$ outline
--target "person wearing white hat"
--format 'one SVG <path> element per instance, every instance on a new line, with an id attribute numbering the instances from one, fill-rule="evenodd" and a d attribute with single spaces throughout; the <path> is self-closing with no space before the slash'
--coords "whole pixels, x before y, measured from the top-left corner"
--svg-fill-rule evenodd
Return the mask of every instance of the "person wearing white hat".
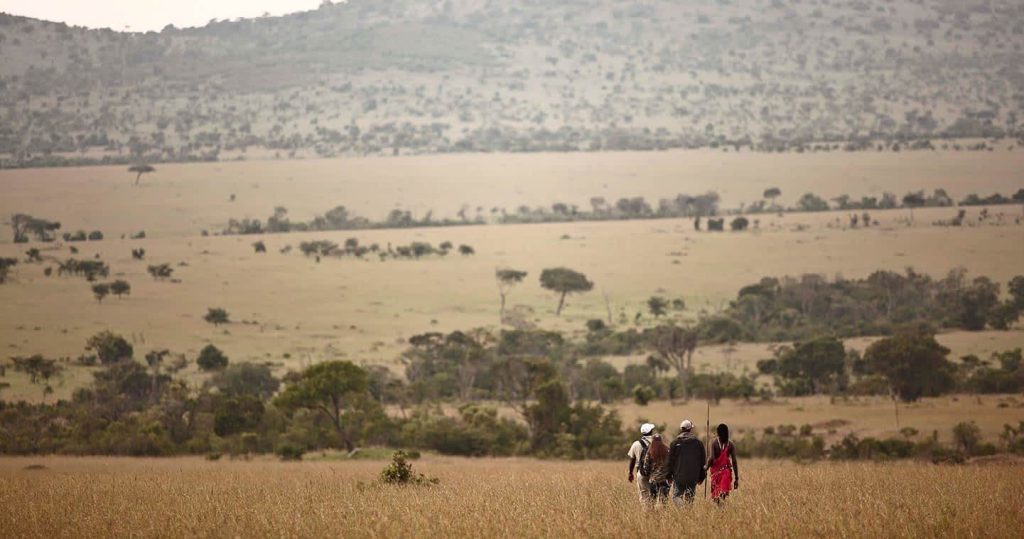
<path id="1" fill-rule="evenodd" d="M 640 465 L 643 461 L 655 430 L 655 425 L 649 423 L 645 423 L 640 426 L 640 431 L 641 437 L 632 444 L 627 454 L 629 458 L 629 471 L 628 478 L 629 482 L 634 482 L 635 477 L 641 503 L 646 504 L 650 497 L 650 489 L 648 478 L 641 473 Z"/>
<path id="2" fill-rule="evenodd" d="M 705 480 L 706 472 L 704 467 L 706 456 L 704 444 L 693 434 L 693 423 L 689 420 L 683 420 L 680 425 L 680 433 L 670 446 L 668 462 L 670 479 L 673 484 L 672 500 L 676 505 L 681 506 L 685 503 L 692 503 L 695 496 L 696 486 L 700 484 Z"/>

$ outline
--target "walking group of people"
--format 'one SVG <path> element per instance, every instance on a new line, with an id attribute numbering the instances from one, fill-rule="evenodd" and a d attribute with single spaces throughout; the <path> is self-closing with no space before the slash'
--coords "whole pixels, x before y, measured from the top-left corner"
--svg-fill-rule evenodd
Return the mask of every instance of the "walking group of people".
<path id="1" fill-rule="evenodd" d="M 712 500 L 719 504 L 728 497 L 730 491 L 739 487 L 739 474 L 734 445 L 730 442 L 728 425 L 722 424 L 717 426 L 715 439 L 711 444 L 711 454 L 708 458 L 704 443 L 693 433 L 693 424 L 689 419 L 681 422 L 679 435 L 668 446 L 664 443 L 661 434 L 655 432 L 655 425 L 647 423 L 640 426 L 641 437 L 633 443 L 627 454 L 630 459 L 628 480 L 637 484 L 640 500 L 644 504 L 665 503 L 670 497 L 678 507 L 693 502 L 697 486 L 703 483 L 710 473 Z"/>

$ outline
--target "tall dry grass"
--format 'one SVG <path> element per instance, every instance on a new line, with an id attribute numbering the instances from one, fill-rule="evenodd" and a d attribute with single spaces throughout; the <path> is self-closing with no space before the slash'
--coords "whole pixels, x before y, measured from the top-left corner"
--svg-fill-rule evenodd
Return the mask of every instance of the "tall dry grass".
<path id="1" fill-rule="evenodd" d="M 741 461 L 742 486 L 724 509 L 701 499 L 691 508 L 640 509 L 633 486 L 625 482 L 625 462 L 552 462 L 428 457 L 414 465 L 421 470 L 442 480 L 436 487 L 387 487 L 373 483 L 383 462 L 207 462 L 194 458 L 165 460 L 49 457 L 0 459 L 0 529 L 5 537 L 193 536 L 238 537 L 539 537 L 564 536 L 631 537 L 682 535 L 728 537 L 924 537 L 935 536 L 1024 537 L 1024 465 L 1009 463 L 955 467 L 915 463 L 800 464 L 769 461 Z M 23 470 L 31 463 L 44 464 L 46 470 Z"/>

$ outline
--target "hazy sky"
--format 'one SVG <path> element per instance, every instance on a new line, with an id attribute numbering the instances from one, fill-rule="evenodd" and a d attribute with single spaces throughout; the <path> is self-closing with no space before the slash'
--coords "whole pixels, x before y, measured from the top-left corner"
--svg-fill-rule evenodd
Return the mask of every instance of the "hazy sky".
<path id="1" fill-rule="evenodd" d="M 0 0 L 0 12 L 95 28 L 107 27 L 122 31 L 128 25 L 132 31 L 159 30 L 168 24 L 180 27 L 205 25 L 212 18 L 256 17 L 266 12 L 277 15 L 316 8 L 322 0 Z"/>

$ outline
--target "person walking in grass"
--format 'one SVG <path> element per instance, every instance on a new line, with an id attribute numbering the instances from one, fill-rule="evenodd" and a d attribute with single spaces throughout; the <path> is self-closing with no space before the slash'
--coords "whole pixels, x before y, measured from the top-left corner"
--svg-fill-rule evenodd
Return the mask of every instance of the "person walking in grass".
<path id="1" fill-rule="evenodd" d="M 717 436 L 711 445 L 711 457 L 708 461 L 711 479 L 711 496 L 713 501 L 720 503 L 728 497 L 730 491 L 739 487 L 739 478 L 738 465 L 735 453 L 735 447 L 729 439 L 729 427 L 725 424 L 719 424 L 716 431 Z"/>
<path id="2" fill-rule="evenodd" d="M 702 484 L 706 477 L 705 461 L 706 453 L 704 445 L 693 433 L 693 423 L 689 420 L 683 420 L 680 426 L 680 433 L 670 446 L 668 460 L 669 478 L 673 485 L 672 500 L 679 507 L 693 502 L 697 485 Z"/>
<path id="3" fill-rule="evenodd" d="M 668 459 L 669 447 L 663 442 L 661 434 L 654 434 L 645 458 L 641 465 L 641 470 L 647 478 L 649 485 L 649 502 L 653 505 L 658 502 L 667 502 L 670 489 Z"/>
<path id="4" fill-rule="evenodd" d="M 645 458 L 652 440 L 655 426 L 650 423 L 644 423 L 640 428 L 641 437 L 632 444 L 627 454 L 629 458 L 629 471 L 628 478 L 629 482 L 636 482 L 641 503 L 647 503 L 650 496 L 650 488 L 646 473 L 641 473 L 640 467 Z"/>

